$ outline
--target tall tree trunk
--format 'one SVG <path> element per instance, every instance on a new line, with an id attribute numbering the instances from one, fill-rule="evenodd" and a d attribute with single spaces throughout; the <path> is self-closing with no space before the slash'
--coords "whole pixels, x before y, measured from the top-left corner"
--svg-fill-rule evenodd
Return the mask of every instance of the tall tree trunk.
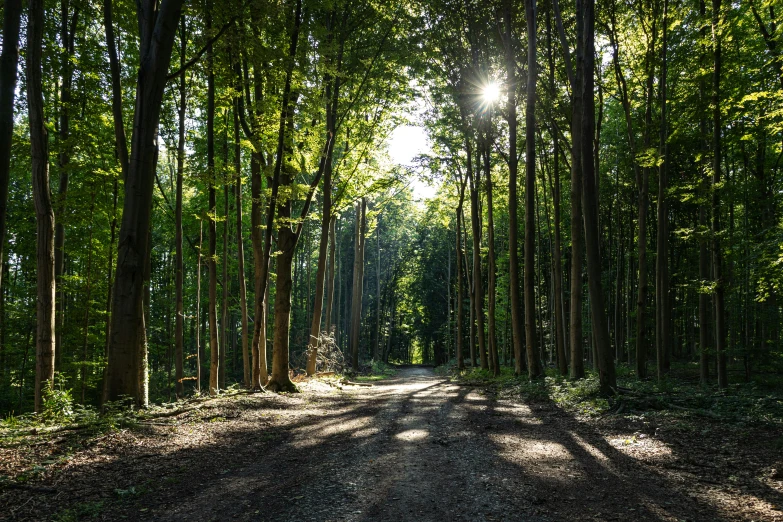
<path id="1" fill-rule="evenodd" d="M 352 369 L 357 372 L 359 368 L 359 344 L 361 324 L 362 296 L 363 284 L 364 244 L 366 229 L 366 199 L 362 198 L 360 202 L 357 202 L 356 211 L 356 224 L 353 279 L 351 307 L 351 343 Z"/>
<path id="2" fill-rule="evenodd" d="M 490 366 L 495 376 L 500 375 L 496 330 L 496 282 L 497 272 L 495 250 L 493 203 L 493 194 L 490 159 L 490 150 L 489 121 L 487 126 L 484 146 L 482 151 L 487 190 L 488 240 L 488 335 Z"/>
<path id="3" fill-rule="evenodd" d="M 525 326 L 527 351 L 528 373 L 529 378 L 536 379 L 542 376 L 541 362 L 537 350 L 538 345 L 535 315 L 536 310 L 535 299 L 535 197 L 536 193 L 535 144 L 536 119 L 535 114 L 537 72 L 536 55 L 536 25 L 537 11 L 536 0 L 525 0 L 525 7 L 528 37 L 528 71 L 526 105 L 526 171 L 525 216 L 525 270 L 524 275 L 525 297 Z"/>
<path id="4" fill-rule="evenodd" d="M 506 71 L 507 99 L 506 113 L 509 129 L 509 149 L 508 156 L 509 178 L 509 201 L 508 205 L 509 219 L 509 277 L 512 338 L 515 361 L 515 375 L 521 375 L 522 371 L 522 315 L 520 295 L 518 248 L 518 197 L 517 193 L 518 175 L 517 130 L 517 104 L 516 97 L 517 75 L 516 51 L 512 30 L 514 14 L 514 1 L 506 0 L 504 4 L 505 58 Z"/>
<path id="5" fill-rule="evenodd" d="M 22 0 L 6 0 L 4 7 L 2 46 L 2 51 L 0 55 L 0 300 L 2 300 L 4 255 L 4 249 L 6 233 L 7 205 L 10 175 L 11 144 L 13 135 L 14 117 L 14 103 L 17 80 L 17 75 L 19 52 L 19 40 Z"/>
<path id="6" fill-rule="evenodd" d="M 598 200 L 595 163 L 593 153 L 593 137 L 595 130 L 594 112 L 595 108 L 593 91 L 594 85 L 595 50 L 594 45 L 595 0 L 583 0 L 584 15 L 583 26 L 584 47 L 581 60 L 583 64 L 582 105 L 583 112 L 582 119 L 581 164 L 583 176 L 582 192 L 588 279 L 593 336 L 596 349 L 601 394 L 608 395 L 613 393 L 616 386 L 615 370 L 605 313 L 603 291 L 601 281 L 601 264 L 599 248 Z"/>
<path id="7" fill-rule="evenodd" d="M 37 271 L 36 362 L 34 406 L 37 413 L 42 411 L 44 390 L 54 380 L 55 334 L 55 288 L 54 213 L 50 194 L 48 148 L 48 133 L 45 125 L 42 86 L 42 59 L 44 24 L 44 0 L 29 0 L 27 30 L 28 51 L 26 59 L 27 81 L 27 98 L 31 145 L 33 198 L 35 206 L 37 227 L 36 266 Z"/>
<path id="8" fill-rule="evenodd" d="M 113 294 L 112 323 L 109 359 L 107 399 L 113 401 L 128 395 L 136 405 L 146 406 L 148 401 L 144 379 L 146 372 L 146 336 L 143 311 L 143 274 L 145 261 L 149 256 L 149 235 L 158 128 L 163 92 L 181 8 L 182 0 L 161 0 L 160 5 L 154 0 L 137 2 L 140 31 L 140 63 L 136 95 L 131 155 L 125 188 L 125 196 L 119 240 L 117 269 Z"/>
<path id="9" fill-rule="evenodd" d="M 96 194 L 93 192 L 91 200 L 90 211 L 90 223 L 88 239 L 88 256 L 86 270 L 86 275 L 85 296 L 84 298 L 85 308 L 83 330 L 83 339 L 81 359 L 80 377 L 81 389 L 81 403 L 85 405 L 87 366 L 89 342 L 89 328 L 90 308 L 92 285 L 92 272 L 93 244 L 94 204 Z"/>
<path id="10" fill-rule="evenodd" d="M 293 113 L 296 103 L 291 91 L 292 77 L 301 24 L 302 0 L 297 0 L 294 8 L 285 84 L 283 89 L 274 169 L 266 222 L 264 252 L 261 267 L 260 288 L 256 296 L 257 306 L 261 308 L 261 315 L 265 317 L 266 311 L 268 282 L 272 237 L 276 210 L 278 216 L 286 219 L 290 218 L 291 210 L 290 199 L 276 205 L 282 174 L 285 187 L 293 182 L 289 172 L 283 173 L 284 162 L 292 153 L 292 137 L 287 128 L 293 128 Z M 268 386 L 272 391 L 296 390 L 288 375 L 288 356 L 291 297 L 291 263 L 295 246 L 295 235 L 286 221 L 278 236 L 278 248 L 282 252 L 277 258 L 277 277 L 275 311 L 275 334 L 273 352 L 273 367 Z M 266 326 L 257 320 L 254 326 L 254 338 L 258 337 L 263 341 L 260 330 Z M 284 327 L 286 331 L 280 331 L 277 327 Z M 290 168 L 286 163 L 285 168 Z M 265 350 L 265 345 L 260 348 Z"/>
<path id="11" fill-rule="evenodd" d="M 709 379 L 709 352 L 710 334 L 709 329 L 710 311 L 710 297 L 708 293 L 700 289 L 699 294 L 699 354 L 700 382 L 702 386 L 707 386 Z M 705 232 L 708 228 L 706 203 L 701 203 L 699 207 L 698 224 L 702 232 L 699 239 L 699 272 L 700 286 L 705 286 L 710 278 L 710 255 Z M 699 124 L 700 137 L 702 141 L 702 152 L 705 158 L 708 157 L 709 143 L 707 124 L 707 115 L 708 111 L 706 82 L 703 76 L 699 80 L 700 119 Z M 707 53 L 706 49 L 707 35 L 707 25 L 702 22 L 700 33 L 702 41 L 701 50 L 701 66 L 706 68 Z M 699 186 L 702 193 L 706 195 L 709 191 L 709 181 L 704 162 L 699 169 Z M 706 16 L 706 9 L 705 0 L 699 0 L 699 13 L 703 20 Z"/>
<path id="12" fill-rule="evenodd" d="M 336 130 L 336 114 L 339 98 L 339 78 L 333 79 L 331 73 L 327 72 L 324 77 L 326 105 L 326 155 L 322 157 L 324 178 L 322 218 L 316 278 L 316 290 L 308 346 L 308 357 L 306 369 L 307 376 L 316 373 L 318 342 L 321 330 L 322 310 L 330 226 L 332 219 L 332 180 L 332 146 Z M 337 67 L 338 73 L 342 62 L 342 46 L 337 61 Z M 333 20 L 334 13 L 330 13 L 330 25 Z M 327 40 L 331 42 L 332 37 L 331 32 Z M 326 328 L 330 328 L 327 323 Z"/>
<path id="13" fill-rule="evenodd" d="M 184 336 L 183 272 L 183 227 L 182 223 L 183 183 L 185 151 L 186 82 L 185 71 L 185 56 L 187 48 L 186 19 L 182 17 L 180 25 L 180 68 L 182 72 L 179 81 L 178 136 L 175 211 L 175 333 L 174 361 L 175 365 L 175 392 L 178 399 L 184 397 L 184 372 L 183 367 L 184 359 L 183 350 Z"/>
<path id="14" fill-rule="evenodd" d="M 231 191 L 229 183 L 224 182 L 224 208 L 223 231 L 222 266 L 222 296 L 221 311 L 220 332 L 221 336 L 220 343 L 221 348 L 220 352 L 219 369 L 219 387 L 223 389 L 227 387 L 226 372 L 226 359 L 229 337 L 229 290 L 228 267 L 229 221 L 229 195 Z M 227 154 L 225 154 L 223 164 L 227 165 Z M 223 142 L 227 147 L 227 143 Z"/>
<path id="15" fill-rule="evenodd" d="M 721 0 L 712 0 L 712 33 L 714 49 L 713 87 L 712 98 L 713 122 L 713 165 L 712 206 L 712 257 L 715 286 L 714 300 L 715 314 L 715 343 L 717 358 L 717 374 L 719 387 L 725 389 L 728 385 L 726 363 L 726 317 L 724 295 L 727 282 L 724 278 L 722 271 L 722 254 L 720 240 L 721 227 L 720 210 L 721 159 L 721 124 L 720 103 L 721 99 L 720 82 L 722 63 L 722 37 Z"/>
<path id="16" fill-rule="evenodd" d="M 209 222 L 208 239 L 208 247 L 209 295 L 208 310 L 210 343 L 210 369 L 209 392 L 210 396 L 216 396 L 219 392 L 220 352 L 221 347 L 219 343 L 217 317 L 217 270 L 216 253 L 217 235 L 216 228 L 217 224 L 216 193 L 215 185 L 216 181 L 214 140 L 215 98 L 214 62 L 212 43 L 207 45 L 207 163 L 209 188 L 208 189 L 208 209 L 207 214 Z M 208 0 L 207 7 L 206 24 L 208 33 L 212 27 L 212 2 Z"/>
<path id="17" fill-rule="evenodd" d="M 465 369 L 463 353 L 463 304 L 464 296 L 463 273 L 463 254 L 461 237 L 462 235 L 462 222 L 464 198 L 465 186 L 465 180 L 460 179 L 460 195 L 456 215 L 456 258 L 457 270 L 456 274 L 457 282 L 457 301 L 455 305 L 456 319 L 456 351 L 457 365 L 459 370 Z"/>
<path id="18" fill-rule="evenodd" d="M 241 339 L 243 368 L 243 383 L 246 388 L 251 387 L 251 368 L 248 347 L 249 330 L 247 304 L 247 292 L 245 274 L 245 265 L 243 231 L 241 154 L 240 139 L 240 127 L 238 111 L 234 110 L 234 166 L 236 179 L 235 184 L 236 227 L 238 279 L 240 302 Z"/>
<path id="19" fill-rule="evenodd" d="M 381 268 L 380 255 L 381 251 L 380 242 L 381 235 L 380 224 L 380 214 L 376 226 L 376 316 L 375 335 L 374 352 L 373 359 L 376 361 L 380 360 L 381 346 L 380 332 L 381 316 Z M 449 298 L 450 273 L 450 255 L 449 258 L 449 276 L 447 280 L 447 302 Z M 447 325 L 450 321 L 450 303 L 447 312 Z"/>
<path id="20" fill-rule="evenodd" d="M 470 185 L 473 252 L 473 292 L 474 296 L 473 303 L 475 308 L 474 312 L 478 341 L 480 365 L 482 369 L 489 369 L 487 353 L 486 339 L 484 327 L 483 294 L 481 262 L 480 252 L 481 248 L 481 226 L 479 214 L 479 173 L 482 166 L 476 165 L 474 170 L 471 162 L 472 150 L 469 138 L 466 142 L 467 162 L 467 173 Z"/>
<path id="21" fill-rule="evenodd" d="M 196 304 L 196 326 L 195 330 L 196 358 L 196 390 L 199 395 L 201 391 L 201 338 L 200 334 L 201 330 L 201 277 L 202 259 L 203 237 L 203 221 L 199 220 L 199 241 L 197 261 L 197 281 Z"/>
<path id="22" fill-rule="evenodd" d="M 657 205 L 657 216 L 658 224 L 657 229 L 656 278 L 656 353 L 657 379 L 661 380 L 664 373 L 668 371 L 667 354 L 670 349 L 670 321 L 671 315 L 669 306 L 668 239 L 667 178 L 667 77 L 667 64 L 668 0 L 664 0 L 662 31 L 662 45 L 661 76 L 659 83 L 661 106 L 660 138 L 659 151 L 659 179 Z"/>
<path id="23" fill-rule="evenodd" d="M 70 172 L 71 145 L 70 140 L 70 116 L 71 94 L 73 79 L 73 69 L 72 60 L 74 52 L 75 31 L 78 20 L 79 8 L 75 8 L 70 19 L 70 0 L 61 0 L 60 7 L 61 72 L 59 130 L 59 149 L 58 156 L 59 178 L 58 194 L 55 200 L 56 212 L 62 217 L 66 212 L 66 203 Z M 63 306 L 65 298 L 62 281 L 64 270 L 64 257 L 65 231 L 63 219 L 59 219 L 55 224 L 54 246 L 55 250 L 55 279 L 60 289 L 59 298 L 56 299 L 56 312 L 58 327 L 55 334 L 55 349 L 58 358 L 62 358 L 62 333 L 65 323 Z"/>
<path id="24" fill-rule="evenodd" d="M 583 67 L 577 66 L 573 87 L 572 104 L 571 195 L 571 281 L 570 304 L 570 341 L 571 355 L 570 378 L 579 379 L 585 376 L 582 331 L 582 273 L 583 245 L 582 236 L 583 232 L 582 219 L 582 197 L 583 184 L 580 158 L 583 138 L 582 133 L 582 87 Z M 581 41 L 583 34 L 583 22 L 582 18 L 583 0 L 576 0 L 576 10 L 577 42 Z M 578 62 L 584 59 L 582 45 L 577 45 L 576 53 Z"/>
<path id="25" fill-rule="evenodd" d="M 568 365 L 566 353 L 567 349 L 567 342 L 565 324 L 564 307 L 561 225 L 560 194 L 561 189 L 559 164 L 560 158 L 560 148 L 559 131 L 556 121 L 552 117 L 553 161 L 553 171 L 554 183 L 552 188 L 553 200 L 554 228 L 553 274 L 554 286 L 555 344 L 558 368 L 561 375 L 566 376 L 568 372 Z M 553 8 L 547 11 L 547 53 L 549 65 L 549 87 L 551 92 L 555 92 L 555 64 L 553 54 L 552 24 L 551 20 Z"/>

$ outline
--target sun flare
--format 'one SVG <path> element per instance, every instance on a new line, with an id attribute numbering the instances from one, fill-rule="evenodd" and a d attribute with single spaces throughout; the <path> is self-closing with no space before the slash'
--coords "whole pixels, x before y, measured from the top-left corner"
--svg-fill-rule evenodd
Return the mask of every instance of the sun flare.
<path id="1" fill-rule="evenodd" d="M 485 103 L 487 104 L 491 104 L 499 100 L 501 92 L 500 91 L 500 85 L 495 82 L 491 82 L 484 86 L 482 95 Z"/>

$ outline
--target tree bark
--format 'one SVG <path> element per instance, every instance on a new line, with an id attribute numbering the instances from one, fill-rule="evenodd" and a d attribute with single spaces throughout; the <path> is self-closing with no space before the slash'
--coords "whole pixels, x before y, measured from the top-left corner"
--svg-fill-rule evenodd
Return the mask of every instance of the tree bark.
<path id="1" fill-rule="evenodd" d="M 75 8 L 73 12 L 73 19 L 69 21 L 70 11 L 70 0 L 60 0 L 60 15 L 61 67 L 59 130 L 58 134 L 59 144 L 58 158 L 59 178 L 58 193 L 54 203 L 55 209 L 57 214 L 64 216 L 66 212 L 67 191 L 70 177 L 70 158 L 71 154 L 70 133 L 70 116 L 71 94 L 73 79 L 72 59 L 74 51 L 75 30 L 78 19 L 79 9 Z M 58 357 L 62 357 L 62 342 L 61 338 L 65 323 L 64 312 L 64 305 L 65 295 L 63 291 L 62 278 L 64 270 L 64 252 L 65 236 L 64 219 L 56 220 L 54 241 L 55 249 L 55 280 L 61 289 L 59 297 L 56 301 L 56 313 L 58 326 L 55 335 L 55 350 Z"/>
<path id="2" fill-rule="evenodd" d="M 670 321 L 671 317 L 669 300 L 668 247 L 668 223 L 667 194 L 668 187 L 667 174 L 667 63 L 668 0 L 664 0 L 662 31 L 662 45 L 661 76 L 659 83 L 661 106 L 660 138 L 659 151 L 659 178 L 657 204 L 657 220 L 656 287 L 656 357 L 657 377 L 659 381 L 663 378 L 663 374 L 668 372 L 667 355 L 670 349 Z"/>
<path id="3" fill-rule="evenodd" d="M 208 192 L 208 206 L 207 217 L 209 221 L 208 237 L 209 249 L 208 257 L 209 289 L 208 315 L 210 342 L 210 369 L 209 392 L 210 396 L 216 396 L 219 392 L 220 350 L 217 316 L 217 276 L 216 245 L 217 241 L 216 222 L 217 215 L 216 204 L 216 184 L 214 138 L 215 100 L 214 61 L 212 44 L 209 42 L 207 52 L 207 148 Z M 212 27 L 212 4 L 209 0 L 207 4 L 206 24 L 208 33 Z"/>
<path id="4" fill-rule="evenodd" d="M 722 230 L 720 212 L 721 154 L 721 121 L 720 106 L 721 96 L 720 85 L 722 62 L 722 40 L 721 0 L 712 0 L 712 33 L 714 49 L 713 87 L 712 98 L 713 122 L 713 169 L 712 200 L 712 257 L 715 288 L 714 298 L 715 316 L 715 344 L 717 359 L 717 370 L 718 384 L 720 388 L 726 388 L 728 384 L 726 365 L 726 317 L 724 295 L 727 282 L 724 278 L 722 271 L 722 254 L 720 240 L 720 234 Z"/>
<path id="5" fill-rule="evenodd" d="M 571 356 L 570 379 L 579 379 L 585 377 L 582 331 L 582 252 L 583 248 L 582 237 L 583 230 L 582 221 L 582 202 L 581 195 L 583 188 L 581 165 L 580 159 L 582 144 L 582 87 L 583 67 L 576 66 L 572 102 L 571 196 L 571 282 L 570 305 L 570 340 Z M 577 42 L 581 41 L 583 34 L 583 22 L 582 18 L 583 0 L 576 0 L 576 10 Z M 576 53 L 578 62 L 584 59 L 582 45 L 577 45 Z"/>
<path id="6" fill-rule="evenodd" d="M 179 88 L 178 129 L 177 168 L 176 179 L 175 214 L 175 322 L 175 347 L 174 352 L 175 374 L 175 392 L 178 399 L 184 397 L 184 371 L 183 367 L 184 359 L 184 337 L 183 258 L 183 227 L 182 223 L 183 183 L 185 151 L 186 81 L 184 67 L 187 45 L 186 24 L 183 16 L 180 25 L 180 67 L 183 71 L 180 77 Z"/>
<path id="7" fill-rule="evenodd" d="M 113 401 L 128 395 L 137 406 L 146 406 L 148 401 L 146 389 L 146 335 L 143 310 L 143 276 L 145 261 L 149 256 L 149 235 L 158 128 L 163 92 L 181 8 L 182 0 L 161 0 L 159 7 L 154 0 L 137 2 L 140 31 L 140 61 L 136 97 L 131 155 L 126 183 L 122 223 L 119 236 L 118 260 L 113 296 L 111 340 L 109 356 L 107 399 Z"/>
<path id="8" fill-rule="evenodd" d="M 479 214 L 479 178 L 480 164 L 474 170 L 471 162 L 472 150 L 469 139 L 466 139 L 467 173 L 470 186 L 473 253 L 473 290 L 474 317 L 477 331 L 480 365 L 482 369 L 489 369 L 484 323 L 482 274 L 480 250 L 481 246 L 481 226 Z"/>
<path id="9" fill-rule="evenodd" d="M 352 369 L 357 372 L 359 368 L 359 343 L 361 324 L 362 294 L 363 286 L 364 245 L 366 226 L 366 199 L 362 198 L 360 202 L 357 202 L 356 211 L 356 224 L 353 279 L 351 307 L 351 343 Z"/>
<path id="10" fill-rule="evenodd" d="M 53 383 L 54 375 L 55 340 L 55 292 L 54 213 L 50 194 L 49 175 L 48 138 L 44 117 L 44 105 L 42 87 L 42 58 L 44 26 L 44 0 L 29 0 L 27 31 L 28 50 L 26 59 L 28 116 L 30 128 L 32 184 L 37 226 L 36 257 L 37 280 L 36 353 L 36 362 L 34 406 L 36 412 L 42 411 L 45 388 Z"/>
<path id="11" fill-rule="evenodd" d="M 584 45 L 582 62 L 584 67 L 582 93 L 582 119 L 581 164 L 583 176 L 582 196 L 583 200 L 586 254 L 593 336 L 595 342 L 599 374 L 600 390 L 603 395 L 611 395 L 616 387 L 615 369 L 605 314 L 603 291 L 601 281 L 601 264 L 599 248 L 598 200 L 595 163 L 593 153 L 593 137 L 595 130 L 594 112 L 595 108 L 593 91 L 594 85 L 595 50 L 594 45 L 595 0 L 583 0 L 584 18 L 583 25 Z"/>
<path id="12" fill-rule="evenodd" d="M 496 281 L 497 273 L 495 250 L 493 199 L 493 192 L 490 159 L 490 121 L 487 126 L 484 146 L 482 151 L 487 190 L 488 244 L 488 337 L 490 364 L 494 376 L 500 375 L 496 330 Z"/>
<path id="13" fill-rule="evenodd" d="M 514 0 L 505 0 L 504 5 L 505 55 L 507 95 L 507 102 L 506 113 L 509 129 L 509 149 L 508 156 L 509 178 L 509 201 L 508 205 L 509 219 L 509 275 L 512 339 L 515 361 L 515 375 L 521 375 L 522 371 L 523 344 L 522 339 L 522 307 L 519 293 L 520 287 L 519 277 L 518 242 L 518 197 L 517 193 L 518 177 L 517 130 L 517 103 L 516 98 L 517 78 L 516 74 L 517 66 L 512 27 L 514 12 Z"/>
<path id="14" fill-rule="evenodd" d="M 537 73 L 536 54 L 536 33 L 537 11 L 536 0 L 525 0 L 525 4 L 528 38 L 528 71 L 526 105 L 526 171 L 525 216 L 525 270 L 524 275 L 525 297 L 525 326 L 527 351 L 528 373 L 529 378 L 536 379 L 542 376 L 541 362 L 537 350 L 538 345 L 535 314 L 536 310 L 535 299 L 535 197 L 536 193 L 535 142 L 536 120 L 535 114 Z"/>
<path id="15" fill-rule="evenodd" d="M 2 51 L 0 55 L 0 299 L 2 299 L 3 283 L 4 249 L 6 233 L 7 206 L 10 175 L 11 147 L 13 135 L 14 119 L 14 103 L 17 80 L 17 74 L 19 54 L 19 40 L 22 0 L 6 0 L 4 7 L 2 46 Z"/>
<path id="16" fill-rule="evenodd" d="M 324 325 L 330 335 L 334 330 L 332 322 L 332 312 L 334 300 L 335 280 L 336 267 L 335 265 L 336 259 L 335 255 L 336 245 L 336 216 L 332 216 L 330 222 L 329 258 L 329 266 L 327 278 L 327 293 Z"/>
<path id="17" fill-rule="evenodd" d="M 243 365 L 243 384 L 248 389 L 251 385 L 251 367 L 248 346 L 249 329 L 247 305 L 247 291 L 245 275 L 245 265 L 243 231 L 241 154 L 240 139 L 240 127 L 238 111 L 234 109 L 234 165 L 236 180 L 235 185 L 236 228 L 237 248 L 238 280 L 240 299 L 242 357 Z"/>
<path id="18" fill-rule="evenodd" d="M 568 365 L 566 353 L 567 349 L 567 342 L 565 326 L 563 282 L 561 225 L 560 194 L 561 189 L 559 164 L 560 158 L 559 131 L 556 121 L 552 118 L 553 130 L 552 134 L 553 144 L 553 171 L 554 183 L 552 188 L 553 198 L 554 230 L 553 272 L 554 284 L 555 345 L 556 349 L 558 369 L 561 375 L 566 376 L 568 372 Z M 551 19 L 553 10 L 549 9 L 547 13 L 547 51 L 549 66 L 549 87 L 551 92 L 555 92 L 555 64 L 553 55 L 552 28 Z"/>

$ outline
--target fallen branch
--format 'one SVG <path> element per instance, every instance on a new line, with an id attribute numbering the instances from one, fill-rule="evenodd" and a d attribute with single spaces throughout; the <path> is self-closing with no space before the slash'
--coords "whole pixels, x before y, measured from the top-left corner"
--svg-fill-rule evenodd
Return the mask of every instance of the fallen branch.
<path id="1" fill-rule="evenodd" d="M 339 381 L 343 384 L 348 385 L 358 386 L 371 387 L 374 385 L 370 383 L 363 383 L 350 381 L 346 379 Z"/>

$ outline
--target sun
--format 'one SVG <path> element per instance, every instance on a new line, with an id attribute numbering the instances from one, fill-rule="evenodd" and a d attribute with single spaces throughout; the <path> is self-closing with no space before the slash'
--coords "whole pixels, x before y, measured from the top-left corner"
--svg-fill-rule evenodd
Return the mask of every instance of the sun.
<path id="1" fill-rule="evenodd" d="M 496 82 L 490 82 L 483 87 L 482 94 L 484 103 L 488 105 L 492 104 L 499 100 L 501 92 L 500 85 Z"/>

